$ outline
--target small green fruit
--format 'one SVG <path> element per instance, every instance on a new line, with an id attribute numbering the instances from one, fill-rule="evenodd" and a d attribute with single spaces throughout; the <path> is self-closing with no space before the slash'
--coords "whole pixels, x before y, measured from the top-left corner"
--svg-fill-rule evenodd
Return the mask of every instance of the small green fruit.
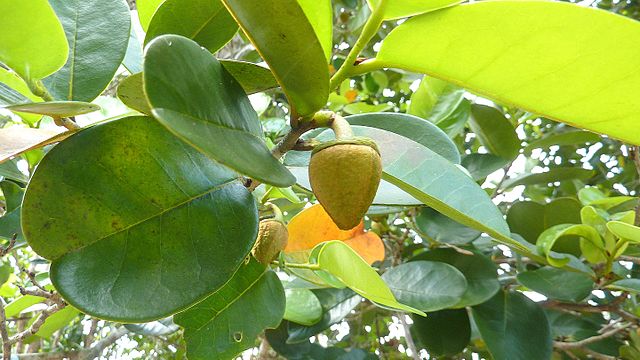
<path id="1" fill-rule="evenodd" d="M 253 256 L 260 262 L 265 265 L 270 264 L 287 245 L 288 241 L 288 231 L 286 225 L 280 221 L 273 219 L 267 219 L 261 221 L 259 224 L 259 229 L 257 239 L 252 251 Z"/>
<path id="2" fill-rule="evenodd" d="M 381 179 L 382 167 L 380 155 L 375 142 L 367 138 L 352 138 L 348 139 L 336 140 L 322 144 L 314 149 L 309 166 L 309 176 L 312 189 L 320 203 L 340 229 L 347 230 L 358 225 L 373 201 Z"/>

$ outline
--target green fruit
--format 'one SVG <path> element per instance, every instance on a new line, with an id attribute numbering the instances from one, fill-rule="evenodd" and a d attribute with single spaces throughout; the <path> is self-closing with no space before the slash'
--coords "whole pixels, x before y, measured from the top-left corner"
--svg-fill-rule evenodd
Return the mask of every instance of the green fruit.
<path id="1" fill-rule="evenodd" d="M 280 221 L 273 219 L 267 219 L 261 221 L 259 224 L 259 229 L 257 239 L 252 251 L 253 256 L 260 262 L 265 265 L 270 264 L 287 245 L 288 241 L 288 231 L 286 225 Z"/>
<path id="2" fill-rule="evenodd" d="M 314 148 L 309 167 L 309 176 L 312 189 L 317 199 L 340 229 L 347 230 L 358 225 L 372 203 L 381 179 L 382 167 L 380 155 L 375 142 L 367 138 L 353 138 L 330 141 Z"/>

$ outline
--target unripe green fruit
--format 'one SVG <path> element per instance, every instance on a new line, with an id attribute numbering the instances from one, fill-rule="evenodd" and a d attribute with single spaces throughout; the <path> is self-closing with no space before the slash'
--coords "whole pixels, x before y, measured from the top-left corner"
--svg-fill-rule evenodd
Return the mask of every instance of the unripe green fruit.
<path id="1" fill-rule="evenodd" d="M 265 265 L 270 264 L 287 245 L 288 241 L 288 231 L 286 225 L 280 221 L 273 219 L 267 219 L 261 221 L 259 224 L 259 229 L 257 239 L 252 251 L 253 256 L 260 262 Z"/>
<path id="2" fill-rule="evenodd" d="M 348 139 L 336 140 L 323 144 L 314 149 L 309 166 L 309 176 L 312 189 L 320 203 L 340 229 L 347 230 L 358 225 L 373 201 L 380 182 L 382 171 L 381 159 L 375 142 L 367 138 L 352 138 Z"/>

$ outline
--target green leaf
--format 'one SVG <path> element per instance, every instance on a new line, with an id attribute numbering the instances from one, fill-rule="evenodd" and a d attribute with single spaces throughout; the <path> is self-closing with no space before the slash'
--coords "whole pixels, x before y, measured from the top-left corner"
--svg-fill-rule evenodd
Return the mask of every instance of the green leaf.
<path id="1" fill-rule="evenodd" d="M 435 124 L 438 124 L 451 116 L 464 99 L 464 89 L 442 80 L 433 77 L 425 76 L 422 80 L 417 90 L 412 94 L 409 105 L 407 109 L 407 113 L 426 119 Z"/>
<path id="2" fill-rule="evenodd" d="M 549 184 L 550 183 L 576 179 L 581 180 L 586 180 L 591 178 L 595 173 L 594 171 L 581 168 L 571 167 L 557 167 L 551 168 L 548 171 L 540 173 L 533 173 L 525 174 L 515 178 L 510 179 L 504 182 L 503 187 L 504 191 L 510 189 L 516 186 L 523 185 Z"/>
<path id="3" fill-rule="evenodd" d="M 581 223 L 581 206 L 579 202 L 572 198 L 557 198 L 545 204 L 529 201 L 520 201 L 513 204 L 509 209 L 507 213 L 507 221 L 512 232 L 520 235 L 531 244 L 536 244 L 538 238 L 542 232 L 552 226 L 566 223 L 576 224 Z M 580 251 L 578 241 L 573 237 L 566 237 L 556 242 L 553 249 L 560 252 L 565 252 L 580 256 Z"/>
<path id="4" fill-rule="evenodd" d="M 541 233 L 536 243 L 539 253 L 545 255 L 549 264 L 558 267 L 566 265 L 570 260 L 564 256 L 553 256 L 550 252 L 556 241 L 563 236 L 572 235 L 577 235 L 589 242 L 597 249 L 604 251 L 604 244 L 600 235 L 596 229 L 591 226 L 582 224 L 575 225 L 573 224 L 561 224 L 550 227 Z"/>
<path id="5" fill-rule="evenodd" d="M 170 317 L 161 320 L 146 323 L 138 324 L 124 324 L 123 326 L 128 330 L 136 334 L 147 336 L 159 336 L 168 335 L 175 332 L 180 328 L 172 321 L 174 320 Z"/>
<path id="6" fill-rule="evenodd" d="M 478 238 L 481 234 L 480 232 L 460 224 L 453 220 L 429 208 L 423 208 L 415 218 L 415 222 L 418 229 L 433 240 L 438 242 L 455 245 L 464 245 Z"/>
<path id="7" fill-rule="evenodd" d="M 578 191 L 578 197 L 583 204 L 586 205 L 596 206 L 607 210 L 614 207 L 629 201 L 638 199 L 636 197 L 626 196 L 618 196 L 608 197 L 601 191 L 596 187 L 586 187 Z"/>
<path id="8" fill-rule="evenodd" d="M 21 205 L 25 192 L 23 188 L 11 181 L 0 181 L 0 191 L 1 189 L 5 200 L 5 213 L 0 218 L 0 239 L 9 240 L 13 237 L 14 234 L 17 234 L 16 240 L 16 245 L 24 245 L 24 239 L 20 223 L 20 217 Z"/>
<path id="9" fill-rule="evenodd" d="M 369 104 L 365 102 L 356 102 L 344 106 L 342 109 L 343 112 L 347 114 L 365 114 L 370 113 L 383 112 L 392 109 L 394 106 L 388 103 L 373 104 Z"/>
<path id="10" fill-rule="evenodd" d="M 151 115 L 151 108 L 144 92 L 143 77 L 143 73 L 138 73 L 129 76 L 119 83 L 117 90 L 117 96 L 126 106 L 143 114 Z"/>
<path id="11" fill-rule="evenodd" d="M 136 31 L 134 26 L 132 24 L 131 28 L 130 35 L 124 59 L 122 64 L 131 74 L 135 74 L 143 71 L 143 55 L 142 46 L 137 36 Z"/>
<path id="12" fill-rule="evenodd" d="M 514 128 L 506 117 L 496 108 L 484 105 L 476 104 L 471 105 L 471 116 L 469 124 L 483 146 L 493 154 L 509 160 L 514 159 L 518 154 L 520 147 L 520 141 L 516 133 Z"/>
<path id="13" fill-rule="evenodd" d="M 463 157 L 461 164 L 463 166 L 468 170 L 474 180 L 478 181 L 484 179 L 489 175 L 500 169 L 504 168 L 510 161 L 495 155 L 489 154 L 471 153 Z"/>
<path id="14" fill-rule="evenodd" d="M 640 227 L 635 226 L 621 221 L 609 221 L 606 225 L 609 230 L 615 235 L 620 238 L 636 243 L 640 243 Z"/>
<path id="15" fill-rule="evenodd" d="M 143 322 L 165 317 L 202 299 L 226 283 L 248 254 L 257 236 L 257 210 L 252 196 L 237 178 L 237 174 L 207 158 L 173 136 L 153 119 L 144 117 L 129 117 L 95 126 L 82 131 L 53 148 L 40 163 L 28 186 L 22 208 L 23 230 L 30 245 L 39 255 L 51 260 L 51 279 L 57 290 L 70 304 L 84 312 L 105 319 L 129 322 Z M 227 246 L 232 236 L 234 246 Z"/>
<path id="16" fill-rule="evenodd" d="M 420 261 L 420 260 L 444 262 L 458 269 L 465 277 L 467 281 L 467 288 L 460 301 L 454 306 L 457 308 L 476 305 L 488 300 L 501 288 L 497 278 L 497 269 L 494 263 L 490 259 L 479 253 L 475 252 L 471 255 L 461 254 L 454 249 L 438 248 L 421 254 L 411 259 L 411 261 Z"/>
<path id="17" fill-rule="evenodd" d="M 626 278 L 628 279 L 624 279 L 618 280 L 606 286 L 612 289 L 631 292 L 636 294 L 640 294 L 640 279 L 630 278 Z"/>
<path id="18" fill-rule="evenodd" d="M 331 61 L 333 49 L 333 10 L 331 0 L 297 0 L 299 5 L 304 12 L 322 46 L 327 62 Z"/>
<path id="19" fill-rule="evenodd" d="M 354 293 L 350 288 L 338 289 L 328 288 L 313 290 L 321 305 L 323 313 L 320 321 L 311 326 L 306 326 L 293 323 L 289 323 L 288 336 L 287 343 L 296 343 L 304 341 L 313 336 L 327 329 L 333 325 L 343 320 L 363 299 Z"/>
<path id="20" fill-rule="evenodd" d="M 193 40 L 213 53 L 220 49 L 234 36 L 238 29 L 238 25 L 226 9 L 221 0 L 166 0 L 159 6 L 150 22 L 144 41 L 145 45 L 158 36 L 165 34 L 172 34 L 181 35 Z"/>
<path id="21" fill-rule="evenodd" d="M 467 282 L 463 274 L 453 266 L 442 262 L 414 261 L 393 267 L 384 273 L 382 277 L 398 300 L 402 303 L 426 312 L 431 312 L 455 306 L 461 299 L 467 288 Z"/>
<path id="22" fill-rule="evenodd" d="M 523 285 L 534 291 L 553 299 L 572 302 L 579 302 L 588 296 L 594 288 L 594 282 L 590 277 L 581 273 L 572 272 L 552 267 L 543 267 L 533 271 L 528 271 L 517 274 L 518 281 Z"/>
<path id="23" fill-rule="evenodd" d="M 456 309 L 452 310 L 443 310 L 427 314 L 427 317 L 412 316 L 414 324 L 411 329 L 413 335 L 417 342 L 427 350 L 429 354 L 438 357 L 451 356 L 462 352 L 469 342 L 471 335 L 470 321 L 466 309 Z"/>
<path id="24" fill-rule="evenodd" d="M 312 25 L 308 20 L 303 9 L 296 0 L 265 0 L 258 2 L 239 0 L 223 0 L 234 17 L 262 57 L 268 64 L 286 95 L 295 115 L 305 116 L 311 115 L 326 105 L 329 92 L 329 71 L 325 54 L 321 43 L 316 34 Z"/>
<path id="25" fill-rule="evenodd" d="M 3 30 L 0 34 L 0 61 L 12 69 L 26 81 L 33 81 L 41 79 L 53 73 L 62 67 L 67 60 L 69 49 L 63 28 L 55 13 L 47 0 L 32 0 L 28 1 L 0 0 L 0 9 L 3 19 Z"/>
<path id="26" fill-rule="evenodd" d="M 386 20 L 392 20 L 416 15 L 428 12 L 455 5 L 461 2 L 460 0 L 438 0 L 434 1 L 414 0 L 386 0 L 383 18 Z M 367 0 L 372 10 L 376 8 L 380 3 L 381 0 Z"/>
<path id="27" fill-rule="evenodd" d="M 392 292 L 375 270 L 370 267 L 353 249 L 341 241 L 331 241 L 318 245 L 319 251 L 317 258 L 317 264 L 323 270 L 329 273 L 357 293 L 362 296 L 382 306 L 414 313 L 425 316 L 424 312 L 406 305 L 399 303 Z"/>
<path id="28" fill-rule="evenodd" d="M 173 133 L 209 157 L 241 173 L 268 184 L 283 187 L 292 185 L 296 180 L 293 176 L 269 151 L 263 139 L 259 120 L 248 99 L 237 82 L 207 50 L 203 49 L 193 41 L 180 36 L 164 35 L 150 43 L 146 50 L 143 76 L 146 96 L 151 106 L 153 115 Z"/>
<path id="29" fill-rule="evenodd" d="M 35 335 L 39 337 L 44 339 L 48 339 L 52 337 L 55 332 L 63 328 L 76 318 L 80 313 L 78 310 L 71 306 L 68 306 L 46 318 L 45 322 L 44 322 Z M 36 317 L 33 317 L 31 322 L 35 321 Z"/>
<path id="30" fill-rule="evenodd" d="M 614 106 L 619 93 L 640 93 L 640 80 L 618 64 L 629 63 L 640 56 L 640 49 L 634 45 L 640 34 L 640 24 L 627 18 L 604 11 L 562 2 L 532 1 L 491 1 L 461 5 L 415 17 L 395 28 L 384 40 L 376 60 L 380 66 L 397 68 L 424 73 L 446 80 L 502 104 L 527 110 L 540 115 L 636 144 L 640 143 L 640 137 L 635 130 L 640 105 Z M 522 18 L 527 18 L 527 26 L 522 26 Z M 612 35 L 621 40 L 612 43 Z"/>
<path id="31" fill-rule="evenodd" d="M 460 156 L 457 147 L 443 131 L 432 123 L 424 120 L 418 117 L 399 113 L 370 113 L 366 114 L 347 116 L 345 119 L 352 125 L 357 125 L 376 128 L 389 131 L 408 138 L 416 142 L 429 148 L 441 156 L 453 163 L 460 163 Z"/>
<path id="32" fill-rule="evenodd" d="M 17 164 L 19 158 L 15 158 L 15 159 L 3 162 L 0 161 L 0 177 L 2 177 L 16 181 L 21 183 L 25 183 L 28 181 L 28 177 L 24 174 L 18 169 Z"/>
<path id="33" fill-rule="evenodd" d="M 595 143 L 600 140 L 600 136 L 591 132 L 576 130 L 578 131 L 570 131 L 562 133 L 556 133 L 554 132 L 540 139 L 533 141 L 524 148 L 524 154 L 529 155 L 535 149 L 547 149 L 552 146 L 565 146 L 569 145 L 578 146 L 582 146 Z"/>
<path id="34" fill-rule="evenodd" d="M 131 21 L 127 2 L 123 0 L 51 0 L 50 2 L 63 26 L 69 43 L 69 55 L 65 66 L 54 74 L 43 81 L 45 85 L 55 100 L 73 100 L 90 102 L 103 92 L 112 79 L 123 60 L 127 50 L 130 34 Z M 108 26 L 105 26 L 105 16 L 108 16 Z"/>
<path id="35" fill-rule="evenodd" d="M 285 289 L 286 301 L 286 306 L 284 315 L 284 319 L 303 325 L 308 326 L 314 325 L 322 319 L 323 313 L 320 302 L 313 292 L 308 289 Z"/>
<path id="36" fill-rule="evenodd" d="M 44 302 L 45 298 L 40 297 L 31 295 L 24 295 L 17 298 L 5 306 L 6 317 L 9 318 L 15 317 L 31 306 Z"/>
<path id="37" fill-rule="evenodd" d="M 0 67 L 0 106 L 19 104 L 34 102 L 41 102 L 42 99 L 32 94 L 26 83 L 15 73 Z M 22 114 L 18 115 L 28 124 L 33 125 L 42 117 L 38 115 Z"/>
<path id="38" fill-rule="evenodd" d="M 551 358 L 552 346 L 551 330 L 545 314 L 541 307 L 521 293 L 500 291 L 490 300 L 472 308 L 472 315 L 479 331 L 491 354 L 495 360 L 547 360 Z"/>
<path id="39" fill-rule="evenodd" d="M 100 106 L 95 104 L 79 101 L 51 101 L 47 102 L 39 102 L 6 106 L 5 108 L 14 111 L 35 114 L 47 115 L 54 117 L 69 117 L 89 113 L 100 110 Z"/>
<path id="40" fill-rule="evenodd" d="M 187 355 L 190 360 L 220 358 L 233 358 L 242 351 L 253 346 L 256 338 L 265 328 L 276 328 L 282 319 L 285 309 L 285 297 L 281 282 L 273 271 L 268 270 L 254 259 L 250 258 L 249 262 L 241 266 L 228 283 L 204 300 L 184 312 L 177 314 L 174 318 L 176 323 L 185 329 L 184 337 L 187 344 Z"/>
<path id="41" fill-rule="evenodd" d="M 220 62 L 225 69 L 235 78 L 247 94 L 251 94 L 275 88 L 280 86 L 269 69 L 259 65 L 248 62 L 231 60 L 220 60 Z"/>
<path id="42" fill-rule="evenodd" d="M 147 31 L 152 18 L 157 10 L 165 0 L 136 0 L 136 6 L 141 26 L 145 32 Z"/>

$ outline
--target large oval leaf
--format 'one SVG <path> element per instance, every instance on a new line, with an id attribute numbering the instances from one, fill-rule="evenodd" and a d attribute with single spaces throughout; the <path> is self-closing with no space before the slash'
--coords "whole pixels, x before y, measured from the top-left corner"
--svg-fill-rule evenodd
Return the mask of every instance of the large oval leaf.
<path id="1" fill-rule="evenodd" d="M 294 288 L 285 290 L 286 300 L 286 305 L 283 318 L 290 321 L 307 326 L 311 326 L 321 320 L 323 313 L 321 305 L 319 300 L 311 290 L 307 289 Z"/>
<path id="2" fill-rule="evenodd" d="M 477 104 L 471 106 L 471 116 L 469 124 L 483 146 L 493 154 L 509 160 L 514 159 L 518 154 L 520 147 L 520 141 L 514 128 L 504 114 L 497 109 L 489 106 Z"/>
<path id="3" fill-rule="evenodd" d="M 383 11 L 383 19 L 390 20 L 417 15 L 423 13 L 454 5 L 462 1 L 460 0 L 439 0 L 435 1 L 413 0 L 387 0 L 384 5 L 385 7 Z M 373 9 L 380 5 L 381 0 L 368 0 L 369 6 Z"/>
<path id="4" fill-rule="evenodd" d="M 93 101 L 104 90 L 113 77 L 124 58 L 129 42 L 131 23 L 128 4 L 123 0 L 51 0 L 50 2 L 63 25 L 69 45 L 69 55 L 65 66 L 54 74 L 44 80 L 44 84 L 55 99 L 60 100 Z M 108 16 L 108 26 L 105 26 L 105 16 Z"/>
<path id="5" fill-rule="evenodd" d="M 130 117 L 86 129 L 52 149 L 41 162 L 31 180 L 23 203 L 22 216 L 24 234 L 32 248 L 40 255 L 52 261 L 51 278 L 54 285 L 67 301 L 82 311 L 102 318 L 130 322 L 141 322 L 165 317 L 200 300 L 224 284 L 241 264 L 250 250 L 257 234 L 257 211 L 253 198 L 232 171 L 210 160 L 172 135 L 153 119 L 145 117 Z"/>
<path id="6" fill-rule="evenodd" d="M 231 280 L 217 291 L 201 302 L 184 312 L 179 314 L 174 317 L 176 323 L 185 329 L 184 337 L 187 344 L 187 355 L 190 360 L 225 359 L 232 359 L 240 352 L 254 345 L 256 337 L 266 328 L 276 328 L 281 321 L 285 310 L 285 294 L 281 283 L 277 275 L 272 271 L 265 271 L 265 267 L 251 257 L 248 264 L 241 266 Z"/>
<path id="7" fill-rule="evenodd" d="M 304 11 L 296 0 L 263 0 L 258 2 L 239 0 L 223 0 L 228 8 L 263 58 L 268 64 L 286 94 L 291 105 L 295 110 L 294 115 L 306 116 L 314 113 L 325 106 L 329 92 L 329 70 L 323 48 L 312 26 L 307 19 Z"/>
<path id="8" fill-rule="evenodd" d="M 517 276 L 519 282 L 530 289 L 553 299 L 572 302 L 579 302 L 588 296 L 591 292 L 594 286 L 593 280 L 588 276 L 584 274 L 551 267 L 543 267 L 533 271 L 520 272 Z"/>
<path id="9" fill-rule="evenodd" d="M 238 30 L 238 25 L 226 9 L 221 0 L 167 0 L 157 9 L 149 25 L 145 39 L 145 45 L 156 37 L 165 34 L 174 34 L 184 36 L 193 40 L 213 53 L 226 44 Z"/>
<path id="10" fill-rule="evenodd" d="M 459 303 L 467 288 L 467 282 L 463 274 L 453 266 L 442 262 L 414 261 L 391 268 L 385 272 L 382 277 L 398 300 L 403 303 L 426 312 L 431 312 L 451 307 Z"/>
<path id="11" fill-rule="evenodd" d="M 12 0 L 0 0 L 0 9 L 3 21 L 3 29 L 0 33 L 0 61 L 15 71 L 26 81 L 41 79 L 53 73 L 62 67 L 67 60 L 69 49 L 63 28 L 47 0 L 18 1 Z"/>
<path id="12" fill-rule="evenodd" d="M 331 0 L 297 0 L 298 3 L 303 10 L 314 30 L 316 35 L 322 46 L 328 63 L 331 60 L 333 49 L 333 10 Z"/>
<path id="13" fill-rule="evenodd" d="M 636 63 L 640 55 L 636 42 L 640 35 L 640 24 L 636 21 L 606 12 L 563 2 L 539 1 L 487 1 L 458 6 L 422 15 L 409 20 L 392 31 L 382 44 L 378 57 L 381 66 L 399 68 L 428 74 L 454 83 L 504 104 L 521 108 L 578 127 L 588 129 L 636 144 L 640 144 L 640 134 L 637 130 L 637 119 L 640 113 L 640 103 L 619 106 L 619 94 L 640 93 L 640 73 L 630 73 L 628 68 L 618 65 Z M 523 18 L 527 18 L 527 26 L 522 25 Z M 618 40 L 612 43 L 612 36 Z"/>
<path id="14" fill-rule="evenodd" d="M 421 232 L 420 236 L 426 236 L 437 242 L 455 245 L 464 245 L 480 237 L 481 232 L 460 224 L 430 208 L 423 208 L 415 217 L 415 222 L 417 230 Z"/>
<path id="15" fill-rule="evenodd" d="M 136 4 L 138 15 L 140 22 L 140 24 L 144 31 L 147 31 L 153 16 L 157 10 L 165 0 L 136 0 Z"/>
<path id="16" fill-rule="evenodd" d="M 470 340 L 471 334 L 471 329 L 468 314 L 466 309 L 449 309 L 427 314 L 427 317 L 420 317 L 416 316 L 412 317 L 414 323 L 411 330 L 414 337 L 430 354 L 438 357 L 455 355 L 462 351 L 466 347 Z"/>
<path id="17" fill-rule="evenodd" d="M 163 35 L 150 43 L 146 51 L 143 74 L 145 91 L 155 117 L 165 126 L 179 137 L 213 159 L 257 180 L 280 187 L 288 187 L 296 181 L 293 175 L 275 158 L 271 154 L 262 138 L 262 130 L 257 115 L 239 84 L 210 53 L 191 40 L 178 35 Z"/>
<path id="18" fill-rule="evenodd" d="M 480 305 L 474 306 L 472 310 L 473 318 L 484 341 L 495 360 L 547 360 L 551 358 L 552 344 L 551 330 L 545 314 L 541 307 L 521 293 L 500 291 L 490 300 Z"/>

